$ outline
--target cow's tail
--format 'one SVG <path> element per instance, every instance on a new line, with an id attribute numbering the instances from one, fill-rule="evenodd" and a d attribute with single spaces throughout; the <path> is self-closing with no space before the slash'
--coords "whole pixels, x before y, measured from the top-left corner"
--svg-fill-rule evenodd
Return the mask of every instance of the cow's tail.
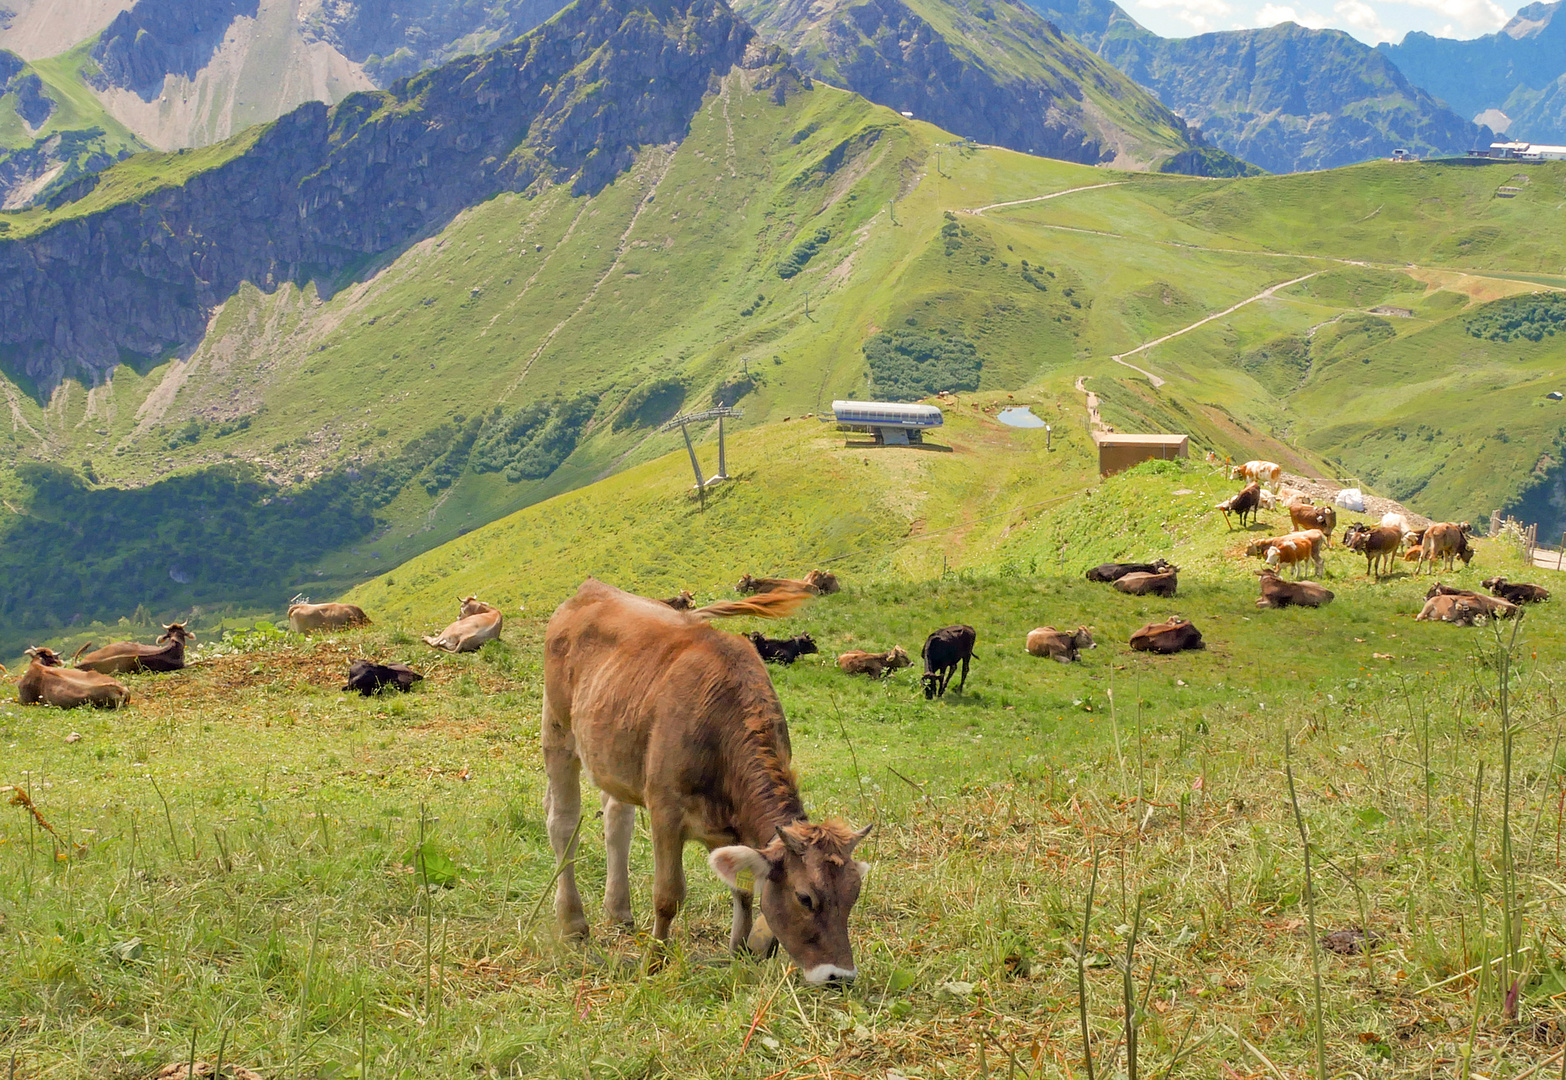
<path id="1" fill-rule="evenodd" d="M 754 616 L 766 618 L 780 618 L 789 615 L 814 596 L 814 592 L 803 589 L 781 588 L 739 600 L 719 601 L 691 611 L 692 616 L 705 620 L 744 616 Z"/>
<path id="2" fill-rule="evenodd" d="M 74 662 L 80 655 L 91 647 L 92 641 L 86 642 L 74 652 L 70 658 L 70 662 Z"/>

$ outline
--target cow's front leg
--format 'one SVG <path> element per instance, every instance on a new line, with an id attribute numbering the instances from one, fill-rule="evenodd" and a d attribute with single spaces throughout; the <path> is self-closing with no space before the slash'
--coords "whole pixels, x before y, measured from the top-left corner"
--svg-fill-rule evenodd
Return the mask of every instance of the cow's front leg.
<path id="1" fill-rule="evenodd" d="M 733 913 L 730 941 L 731 952 L 737 955 L 748 950 L 748 943 L 753 927 L 753 897 L 751 891 L 731 890 Z"/>

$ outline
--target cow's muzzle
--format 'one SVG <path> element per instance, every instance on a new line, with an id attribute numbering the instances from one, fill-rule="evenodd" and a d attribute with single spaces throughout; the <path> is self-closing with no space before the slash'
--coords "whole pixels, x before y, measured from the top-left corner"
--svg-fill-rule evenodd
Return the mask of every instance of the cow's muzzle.
<path id="1" fill-rule="evenodd" d="M 847 985 L 856 980 L 857 972 L 855 968 L 843 968 L 836 965 L 823 963 L 806 970 L 803 974 L 807 984 L 818 986 Z"/>

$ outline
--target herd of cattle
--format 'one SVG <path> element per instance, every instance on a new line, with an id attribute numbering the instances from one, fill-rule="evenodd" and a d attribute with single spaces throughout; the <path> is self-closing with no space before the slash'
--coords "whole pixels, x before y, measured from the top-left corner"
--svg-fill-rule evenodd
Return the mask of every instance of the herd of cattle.
<path id="1" fill-rule="evenodd" d="M 53 649 L 40 646 L 25 650 L 30 662 L 17 684 L 20 704 L 45 704 L 64 709 L 85 706 L 116 708 L 129 701 L 129 690 L 112 676 L 140 672 L 163 673 L 181 670 L 186 666 L 185 645 L 196 636 L 183 623 L 171 623 L 153 645 L 124 641 L 88 653 L 92 643 L 85 644 L 70 658 L 73 668 Z M 459 618 L 437 635 L 423 638 L 430 647 L 454 653 L 474 651 L 500 635 L 504 620 L 499 609 L 470 596 L 460 601 Z M 359 606 L 341 603 L 292 603 L 288 609 L 289 628 L 298 634 L 369 626 L 371 622 Z M 387 687 L 405 691 L 424 676 L 405 664 L 352 659 L 343 692 L 355 691 L 367 697 Z"/>

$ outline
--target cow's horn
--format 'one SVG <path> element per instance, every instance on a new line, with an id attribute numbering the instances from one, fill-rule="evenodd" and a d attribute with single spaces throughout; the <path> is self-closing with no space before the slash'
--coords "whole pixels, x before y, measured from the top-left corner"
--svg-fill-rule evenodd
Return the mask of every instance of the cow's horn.
<path id="1" fill-rule="evenodd" d="M 784 845 L 786 849 L 798 856 L 802 856 L 806 853 L 804 843 L 787 831 L 784 826 L 780 825 L 776 827 L 776 836 Z"/>
<path id="2" fill-rule="evenodd" d="M 874 827 L 874 823 L 870 823 L 853 833 L 852 838 L 847 845 L 847 851 L 851 852 L 855 846 L 869 835 Z"/>

